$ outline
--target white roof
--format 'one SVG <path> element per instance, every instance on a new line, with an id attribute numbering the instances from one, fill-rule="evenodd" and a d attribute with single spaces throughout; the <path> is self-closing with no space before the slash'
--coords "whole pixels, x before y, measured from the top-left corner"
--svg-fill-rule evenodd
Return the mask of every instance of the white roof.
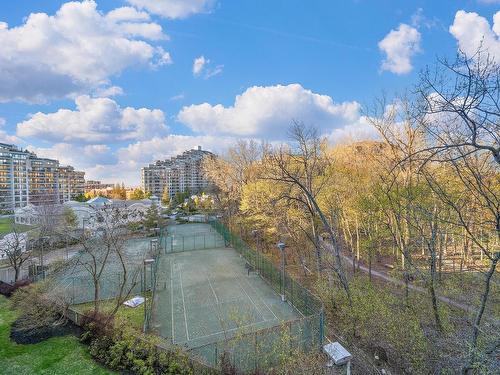
<path id="1" fill-rule="evenodd" d="M 86 203 L 94 205 L 102 205 L 111 204 L 112 202 L 111 200 L 104 197 L 96 196 L 98 197 L 95 197 L 86 202 Z"/>

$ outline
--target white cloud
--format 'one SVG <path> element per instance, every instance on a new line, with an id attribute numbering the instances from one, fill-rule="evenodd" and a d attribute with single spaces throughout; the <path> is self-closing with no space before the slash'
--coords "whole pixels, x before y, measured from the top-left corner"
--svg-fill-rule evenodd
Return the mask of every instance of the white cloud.
<path id="1" fill-rule="evenodd" d="M 450 26 L 449 31 L 457 40 L 459 48 L 465 53 L 470 56 L 475 54 L 482 43 L 482 47 L 488 51 L 491 56 L 500 62 L 500 11 L 493 16 L 493 25 L 491 28 L 487 19 L 474 12 L 466 12 L 460 9 L 456 14 L 453 24 Z"/>
<path id="2" fill-rule="evenodd" d="M 298 84 L 291 84 L 286 86 L 281 85 L 262 87 L 258 86 L 250 87 L 243 94 L 236 96 L 234 105 L 227 107 L 220 104 L 214 105 L 206 103 L 183 107 L 178 116 L 178 120 L 186 125 L 196 132 L 213 135 L 220 134 L 239 136 L 260 136 L 270 139 L 282 139 L 286 137 L 286 132 L 294 119 L 318 127 L 325 135 L 360 121 L 360 105 L 356 102 L 335 103 L 331 97 L 314 93 Z"/>
<path id="3" fill-rule="evenodd" d="M 208 58 L 207 60 L 203 55 L 194 59 L 193 64 L 193 69 L 192 67 L 193 75 L 196 77 L 203 75 L 204 79 L 208 79 L 219 74 L 223 72 L 223 65 L 218 65 L 214 67 L 209 67 L 211 62 Z"/>
<path id="4" fill-rule="evenodd" d="M 206 63 L 210 61 L 208 60 L 206 60 L 204 56 L 199 56 L 201 57 L 196 58 L 193 63 L 193 75 L 197 76 L 200 75 Z"/>
<path id="5" fill-rule="evenodd" d="M 185 94 L 183 93 L 181 93 L 170 97 L 169 100 L 172 101 L 179 101 L 185 99 Z"/>
<path id="6" fill-rule="evenodd" d="M 101 165 L 108 164 L 115 164 L 117 161 L 116 157 L 108 146 L 103 144 L 87 145 L 81 146 L 68 143 L 57 143 L 49 147 L 37 147 L 32 145 L 27 147 L 29 150 L 35 152 L 39 157 L 43 157 L 60 160 L 59 161 L 61 165 L 71 165 L 79 169 L 84 169 L 95 166 L 97 164 Z"/>
<path id="7" fill-rule="evenodd" d="M 400 24 L 398 28 L 389 32 L 378 44 L 379 49 L 386 55 L 381 67 L 382 71 L 386 70 L 399 75 L 402 74 L 409 73 L 413 67 L 410 59 L 416 54 L 421 51 L 420 42 L 421 44 L 421 34 L 416 28 L 405 24 Z"/>
<path id="8" fill-rule="evenodd" d="M 92 98 L 88 96 L 80 96 L 75 99 L 76 110 L 61 109 L 54 113 L 36 113 L 29 119 L 17 125 L 17 134 L 22 137 L 35 137 L 39 139 L 55 142 L 75 142 L 79 143 L 114 142 L 128 140 L 148 139 L 154 136 L 164 134 L 167 130 L 164 113 L 160 110 L 143 108 L 137 109 L 129 107 L 121 108 L 114 100 L 107 98 Z"/>
<path id="9" fill-rule="evenodd" d="M 0 117 L 0 143 L 15 144 L 23 143 L 22 142 L 22 140 L 17 137 L 13 135 L 8 134 L 4 129 L 1 129 L 6 125 L 6 121 L 5 119 Z"/>
<path id="10" fill-rule="evenodd" d="M 109 97 L 123 95 L 124 93 L 122 88 L 118 86 L 109 86 L 111 87 L 106 87 L 97 89 L 94 94 L 97 97 Z"/>
<path id="11" fill-rule="evenodd" d="M 130 7 L 118 8 L 106 14 L 97 10 L 97 3 L 93 0 L 81 2 L 69 2 L 62 5 L 55 15 L 40 13 L 30 14 L 21 26 L 9 28 L 6 23 L 0 23 L 0 102 L 19 100 L 30 102 L 45 102 L 53 98 L 57 98 L 89 92 L 95 89 L 108 86 L 111 78 L 131 66 L 146 66 L 155 67 L 171 63 L 170 55 L 161 48 L 145 40 L 157 41 L 167 38 L 160 25 L 149 21 L 149 15 Z"/>
<path id="12" fill-rule="evenodd" d="M 198 13 L 205 13 L 210 12 L 215 4 L 215 0 L 126 0 L 131 4 L 141 9 L 146 9 L 148 12 L 172 19 L 182 19 Z"/>

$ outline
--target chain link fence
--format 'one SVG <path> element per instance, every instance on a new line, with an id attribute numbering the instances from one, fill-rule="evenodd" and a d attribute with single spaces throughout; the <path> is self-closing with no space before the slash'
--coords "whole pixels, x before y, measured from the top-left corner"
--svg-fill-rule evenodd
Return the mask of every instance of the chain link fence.
<path id="1" fill-rule="evenodd" d="M 246 332 L 242 330 L 235 335 L 215 342 L 187 349 L 190 355 L 208 366 L 218 369 L 222 368 L 224 364 L 230 363 L 238 373 L 261 373 L 272 367 L 278 366 L 284 358 L 296 352 L 307 352 L 321 348 L 324 338 L 324 313 L 321 301 L 301 285 L 286 274 L 283 281 L 281 271 L 262 254 L 249 247 L 241 238 L 231 233 L 225 225 L 217 220 L 208 221 L 215 233 L 194 233 L 190 236 L 171 234 L 163 237 L 161 243 L 165 254 L 184 251 L 227 247 L 232 246 L 245 260 L 248 265 L 278 294 L 284 294 L 287 300 L 298 313 L 299 318 L 268 328 L 262 329 L 252 332 Z M 158 283 L 167 285 L 169 269 L 162 260 L 160 255 L 156 265 L 160 264 L 160 271 L 156 270 L 156 274 L 168 273 L 157 277 Z M 156 304 L 155 308 L 162 311 L 162 306 Z M 162 293 L 168 292 L 164 289 Z M 156 314 L 163 315 L 157 311 Z"/>

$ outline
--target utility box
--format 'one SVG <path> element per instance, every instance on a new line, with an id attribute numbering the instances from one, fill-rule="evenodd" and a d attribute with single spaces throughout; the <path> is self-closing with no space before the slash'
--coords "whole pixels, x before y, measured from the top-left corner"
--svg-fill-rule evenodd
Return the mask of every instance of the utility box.
<path id="1" fill-rule="evenodd" d="M 324 345 L 323 350 L 329 357 L 335 365 L 341 365 L 348 364 L 353 356 L 338 342 L 335 342 Z"/>

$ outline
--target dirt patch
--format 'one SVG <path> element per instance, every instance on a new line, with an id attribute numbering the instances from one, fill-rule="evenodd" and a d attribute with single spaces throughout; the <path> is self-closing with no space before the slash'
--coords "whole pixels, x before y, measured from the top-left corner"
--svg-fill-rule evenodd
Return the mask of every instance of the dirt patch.
<path id="1" fill-rule="evenodd" d="M 22 328 L 22 318 L 21 318 L 12 323 L 10 336 L 11 340 L 18 344 L 35 344 L 46 340 L 53 337 L 59 337 L 69 335 L 80 336 L 82 332 L 81 328 L 68 321 L 68 322 L 61 324 L 56 324 L 27 329 Z"/>

